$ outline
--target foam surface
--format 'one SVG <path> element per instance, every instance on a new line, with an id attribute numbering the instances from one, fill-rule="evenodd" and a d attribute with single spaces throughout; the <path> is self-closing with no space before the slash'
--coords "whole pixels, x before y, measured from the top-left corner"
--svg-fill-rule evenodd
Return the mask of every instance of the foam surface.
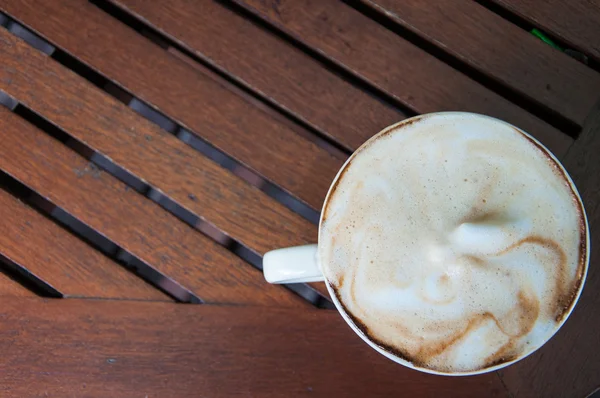
<path id="1" fill-rule="evenodd" d="M 530 139 L 508 125 L 487 117 L 449 113 L 426 117 L 381 136 L 360 149 L 342 174 L 330 196 L 320 231 L 319 258 L 323 272 L 356 325 L 377 344 L 420 367 L 445 372 L 473 371 L 518 358 L 543 344 L 555 331 L 577 291 L 583 270 L 581 248 L 583 215 L 573 191 L 556 163 Z"/>

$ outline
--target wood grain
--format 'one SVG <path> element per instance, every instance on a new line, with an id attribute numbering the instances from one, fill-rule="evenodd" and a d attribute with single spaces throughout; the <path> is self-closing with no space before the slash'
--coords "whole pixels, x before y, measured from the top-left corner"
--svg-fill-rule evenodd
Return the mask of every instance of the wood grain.
<path id="1" fill-rule="evenodd" d="M 213 80 L 223 87 L 241 97 L 247 102 L 258 108 L 271 117 L 311 142 L 324 149 L 338 159 L 346 159 L 348 156 L 348 150 L 335 145 L 331 142 L 316 134 L 305 126 L 303 126 L 290 118 L 259 97 L 252 92 L 226 78 L 226 77 L 210 67 L 195 60 L 192 56 L 173 46 L 169 46 L 166 51 L 184 62 L 195 70 Z"/>
<path id="2" fill-rule="evenodd" d="M 322 54 L 345 69 L 370 83 L 419 113 L 454 110 L 476 112 L 496 117 L 509 122 L 532 134 L 558 155 L 564 154 L 573 140 L 569 137 L 455 70 L 446 64 L 339 1 L 301 0 L 233 0 Z"/>
<path id="3" fill-rule="evenodd" d="M 57 290 L 66 297 L 87 297 L 109 299 L 126 299 L 171 301 L 167 296 L 115 263 L 6 192 L 0 189 L 0 254 L 22 267 Z M 3 125 L 15 120 L 15 115 L 0 122 L 3 128 L 1 146 L 2 158 L 10 154 L 11 139 L 6 136 L 16 131 Z M 0 109 L 0 118 L 4 119 L 8 113 L 5 109 Z"/>
<path id="4" fill-rule="evenodd" d="M 4 274 L 0 274 L 0 296 L 21 297 L 33 297 L 37 296 L 34 293 L 15 281 L 14 281 Z"/>
<path id="5" fill-rule="evenodd" d="M 431 3 L 424 3 L 417 0 L 407 0 L 400 2 L 392 0 L 363 0 L 365 4 L 379 11 L 397 23 L 436 45 L 444 51 L 453 55 L 483 73 L 499 81 L 528 98 L 560 114 L 581 126 L 592 107 L 600 98 L 600 75 L 567 55 L 554 49 L 529 33 L 497 15 L 475 2 L 468 0 L 444 0 Z"/>
<path id="6" fill-rule="evenodd" d="M 214 1 L 196 2 L 177 0 L 166 2 L 152 2 L 133 0 L 117 0 L 112 2 L 143 20 L 207 62 L 222 70 L 301 119 L 349 149 L 354 150 L 374 134 L 389 125 L 404 119 L 406 115 L 353 86 L 295 47 Z"/>
<path id="7" fill-rule="evenodd" d="M 296 296 L 280 287 L 267 284 L 259 272 L 224 248 L 215 243 L 111 176 L 99 170 L 77 154 L 6 109 L 0 107 L 0 130 L 2 134 L 2 143 L 0 147 L 0 169 L 142 260 L 161 273 L 207 302 L 214 303 L 252 304 L 303 307 L 309 305 Z M 89 128 L 92 115 L 81 118 L 69 115 L 77 122 Z M 43 257 L 50 249 L 32 243 L 38 255 Z M 72 94 L 62 91 L 60 95 L 66 97 Z M 139 127 L 131 123 L 132 130 Z M 35 92 L 40 98 L 43 93 Z"/>
<path id="8" fill-rule="evenodd" d="M 265 178 L 296 196 L 316 210 L 320 209 L 330 183 L 345 159 L 337 159 L 247 102 L 197 71 L 110 16 L 86 0 L 68 0 L 45 2 L 30 0 L 8 0 L 1 3 L 0 8 L 24 24 L 28 25 L 52 42 L 153 106 L 159 109 L 199 136 L 203 138 Z"/>
<path id="9" fill-rule="evenodd" d="M 533 0 L 491 0 L 517 14 L 528 21 L 579 50 L 600 61 L 600 3 L 594 0 L 576 0 L 565 2 L 558 0 L 537 1 Z"/>
<path id="10" fill-rule="evenodd" d="M 89 84 L 81 78 L 50 59 L 41 55 L 5 31 L 0 30 L 0 52 L 4 61 L 0 65 L 0 89 L 5 91 L 50 121 L 62 127 L 77 139 L 110 158 L 130 172 L 158 189 L 184 207 L 207 220 L 224 232 L 261 254 L 268 250 L 299 244 L 317 242 L 317 228 L 264 194 L 207 159 L 185 144 L 134 113 L 124 105 Z M 319 172 L 320 164 L 307 166 L 313 174 Z"/>
<path id="11" fill-rule="evenodd" d="M 66 129 L 69 133 L 95 150 L 102 153 L 195 214 L 213 224 L 222 231 L 261 255 L 270 250 L 284 247 L 317 242 L 317 228 L 309 222 L 202 156 L 196 151 L 132 112 L 120 103 L 91 86 L 85 81 L 41 54 L 31 49 L 4 31 L 0 31 L 0 38 L 4 38 L 0 51 L 6 50 L 4 63 L 0 67 L 0 87 L 52 122 Z M 321 163 L 310 164 L 302 163 L 297 166 L 306 167 L 305 174 L 323 174 Z M 324 284 L 313 285 L 323 296 L 328 297 Z M 84 124 L 72 115 L 77 115 L 84 119 Z"/>
<path id="12" fill-rule="evenodd" d="M 3 397 L 44 396 L 127 397 L 233 397 L 292 397 L 303 396 L 326 397 L 387 397 L 400 395 L 410 397 L 506 397 L 505 392 L 496 374 L 458 378 L 434 376 L 414 371 L 392 362 L 374 351 L 350 330 L 337 313 L 326 311 L 298 311 L 270 308 L 246 307 L 197 306 L 155 303 L 72 300 L 13 299 L 5 301 L 0 309 L 0 332 L 5 338 L 0 343 L 3 356 L 1 393 Z"/>
<path id="13" fill-rule="evenodd" d="M 577 185 L 585 206 L 591 233 L 591 260 L 584 289 L 576 308 L 560 331 L 541 349 L 526 359 L 500 372 L 505 383 L 515 397 L 539 396 L 544 397 L 585 397 L 600 386 L 600 358 L 597 354 L 600 350 L 600 339 L 598 333 L 600 329 L 600 294 L 600 213 L 600 160 L 597 155 L 600 151 L 600 103 L 586 121 L 583 133 L 562 160 Z"/>

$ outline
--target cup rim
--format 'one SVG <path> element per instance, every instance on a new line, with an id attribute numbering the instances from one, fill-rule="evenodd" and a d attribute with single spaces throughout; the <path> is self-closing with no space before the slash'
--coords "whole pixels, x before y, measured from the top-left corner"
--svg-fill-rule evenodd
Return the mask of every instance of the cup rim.
<path id="1" fill-rule="evenodd" d="M 361 339 L 378 352 L 396 363 L 421 372 L 438 375 L 449 376 L 468 376 L 484 374 L 505 368 L 530 356 L 549 342 L 563 326 L 574 310 L 582 293 L 587 277 L 590 258 L 590 233 L 588 220 L 584 204 L 580 194 L 570 175 L 560 161 L 547 147 L 534 137 L 520 128 L 500 119 L 478 113 L 459 111 L 445 111 L 443 112 L 435 112 L 414 116 L 400 121 L 386 127 L 371 137 L 352 153 L 344 163 L 334 178 L 329 188 L 322 207 L 318 228 L 318 242 L 321 241 L 322 222 L 325 216 L 330 197 L 347 167 L 358 154 L 368 146 L 385 134 L 399 127 L 417 122 L 425 118 L 453 115 L 459 115 L 489 119 L 496 123 L 501 123 L 514 129 L 532 141 L 552 159 L 562 172 L 573 192 L 574 192 L 581 209 L 585 226 L 586 252 L 581 282 L 567 312 L 548 338 L 535 348 L 519 358 L 486 368 L 471 371 L 459 372 L 443 372 L 418 366 L 388 351 L 371 340 L 351 319 L 337 297 L 323 272 L 324 281 L 330 296 L 336 308 L 344 320 Z M 320 267 L 319 253 L 317 248 L 317 258 Z"/>

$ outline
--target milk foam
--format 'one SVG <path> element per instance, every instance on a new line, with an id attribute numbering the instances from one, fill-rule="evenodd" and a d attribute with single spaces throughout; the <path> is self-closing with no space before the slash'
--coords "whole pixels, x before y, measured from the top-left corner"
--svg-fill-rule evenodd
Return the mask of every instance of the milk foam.
<path id="1" fill-rule="evenodd" d="M 430 115 L 369 142 L 353 157 L 330 194 L 321 225 L 319 244 L 319 259 L 325 276 L 336 292 L 338 298 L 353 321 L 375 343 L 420 367 L 449 373 L 473 371 L 518 358 L 542 345 L 555 331 L 572 301 L 582 275 L 583 214 L 573 191 L 555 162 L 531 140 L 508 125 L 491 118 L 457 113 Z"/>

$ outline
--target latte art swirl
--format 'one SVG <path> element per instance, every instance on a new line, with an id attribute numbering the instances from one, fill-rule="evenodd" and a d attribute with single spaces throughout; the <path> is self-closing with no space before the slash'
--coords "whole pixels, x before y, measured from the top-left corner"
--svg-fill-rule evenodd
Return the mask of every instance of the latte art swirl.
<path id="1" fill-rule="evenodd" d="M 577 196 L 560 167 L 537 143 L 511 126 L 487 117 L 449 113 L 420 119 L 410 125 L 400 125 L 366 144 L 353 156 L 330 192 L 321 225 L 319 250 L 320 266 L 346 313 L 371 341 L 419 367 L 447 373 L 474 371 L 519 358 L 542 345 L 555 331 L 573 302 L 582 279 L 586 256 L 585 218 Z"/>

